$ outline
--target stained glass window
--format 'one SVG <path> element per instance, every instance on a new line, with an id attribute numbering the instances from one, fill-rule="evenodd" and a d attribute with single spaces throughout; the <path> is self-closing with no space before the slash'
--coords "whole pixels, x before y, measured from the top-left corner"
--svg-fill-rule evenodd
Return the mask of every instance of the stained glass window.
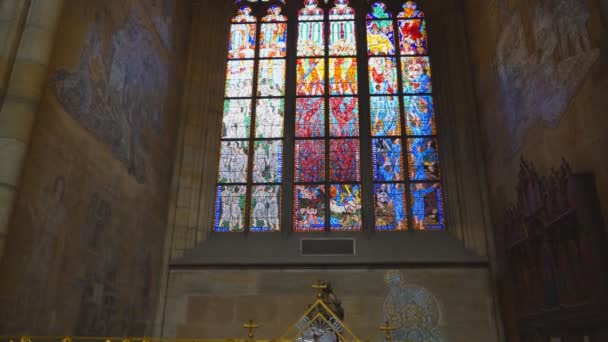
<path id="1" fill-rule="evenodd" d="M 355 13 L 348 0 L 336 0 L 325 9 L 317 0 L 305 0 L 298 16 L 298 56 L 296 64 L 296 73 L 295 168 L 296 189 L 295 193 L 294 230 L 298 232 L 311 231 L 358 231 L 362 229 L 361 204 L 359 129 L 358 73 Z M 326 42 L 323 34 L 327 29 L 328 37 Z"/>
<path id="2" fill-rule="evenodd" d="M 418 9 L 415 2 L 409 0 L 402 5 L 403 10 L 395 15 L 391 14 L 383 0 L 371 3 L 370 11 L 366 17 L 368 61 L 370 92 L 370 113 L 373 175 L 374 187 L 374 206 L 376 230 L 406 230 L 410 221 L 414 230 L 444 229 L 442 189 L 440 183 L 440 173 L 435 113 L 433 104 L 430 61 L 428 55 L 426 25 L 423 12 Z M 408 210 L 411 214 L 411 222 L 407 216 Z M 394 36 L 398 30 L 398 39 Z M 401 120 L 405 120 L 405 129 Z"/>
<path id="3" fill-rule="evenodd" d="M 258 5 L 266 8 L 265 13 L 260 20 L 253 13 L 252 5 L 240 6 L 232 20 L 228 50 L 225 93 L 216 200 L 214 230 L 218 232 L 242 232 L 248 230 L 254 232 L 279 231 L 281 218 L 281 199 L 283 175 L 283 145 L 287 42 L 287 18 L 283 13 L 284 0 L 277 3 L 263 4 Z"/>

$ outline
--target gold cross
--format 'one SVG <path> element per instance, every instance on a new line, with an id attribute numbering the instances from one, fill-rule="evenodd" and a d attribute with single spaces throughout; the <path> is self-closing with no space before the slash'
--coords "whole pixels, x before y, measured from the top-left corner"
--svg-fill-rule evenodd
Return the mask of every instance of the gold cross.
<path id="1" fill-rule="evenodd" d="M 317 298 L 322 298 L 322 294 L 323 290 L 327 288 L 327 286 L 324 282 L 320 281 L 317 281 L 317 283 L 312 285 L 312 289 L 313 288 L 317 290 Z"/>
<path id="2" fill-rule="evenodd" d="M 254 329 L 260 328 L 259 327 L 256 323 L 255 325 L 253 320 L 249 320 L 249 322 L 244 324 L 243 323 L 243 328 L 249 329 L 248 330 L 248 336 L 249 340 L 253 340 L 254 336 Z"/>
<path id="3" fill-rule="evenodd" d="M 385 332 L 385 337 L 387 341 L 391 341 L 392 340 L 391 331 L 396 330 L 396 328 L 389 325 L 389 321 L 386 321 L 384 326 L 382 326 L 379 328 L 380 330 Z"/>

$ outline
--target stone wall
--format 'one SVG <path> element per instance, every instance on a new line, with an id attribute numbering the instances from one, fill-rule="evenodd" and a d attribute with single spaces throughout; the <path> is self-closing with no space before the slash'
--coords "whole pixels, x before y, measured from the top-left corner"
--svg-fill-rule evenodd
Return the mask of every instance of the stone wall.
<path id="1" fill-rule="evenodd" d="M 603 151 L 608 144 L 608 117 L 605 112 L 608 107 L 608 36 L 600 18 L 600 1 L 584 0 L 549 0 L 535 1 L 515 0 L 469 1 L 464 1 L 470 52 L 476 89 L 477 105 L 480 113 L 484 151 L 488 172 L 490 199 L 494 221 L 498 225 L 505 206 L 514 200 L 520 158 L 524 157 L 534 163 L 540 174 L 547 174 L 550 168 L 559 166 L 563 157 L 570 163 L 574 172 L 592 172 L 595 177 L 605 221 L 608 222 L 608 162 Z M 514 301 L 503 299 L 508 313 Z M 507 313 L 507 326 L 513 329 L 512 322 Z M 516 341 L 512 330 L 509 340 Z"/>
<path id="2" fill-rule="evenodd" d="M 12 334 L 71 334 L 104 336 L 142 335 L 150 332 L 155 313 L 166 224 L 168 191 L 176 136 L 190 21 L 189 2 L 162 0 L 104 0 L 86 1 L 70 0 L 65 3 L 31 140 L 16 204 L 9 229 L 4 256 L 0 265 L 0 332 Z"/>
<path id="3" fill-rule="evenodd" d="M 319 280 L 329 281 L 344 309 L 346 325 L 362 340 L 379 341 L 382 335 L 378 328 L 388 319 L 391 325 L 398 328 L 393 334 L 395 340 L 421 341 L 488 342 L 498 341 L 496 330 L 489 272 L 485 269 L 417 269 L 399 270 L 377 269 L 337 269 L 225 270 L 176 270 L 171 272 L 167 304 L 162 323 L 164 336 L 184 338 L 214 338 L 245 337 L 246 331 L 240 326 L 251 318 L 260 325 L 256 337 L 269 339 L 280 337 L 290 326 L 298 321 L 315 299 L 315 290 L 310 287 Z"/>

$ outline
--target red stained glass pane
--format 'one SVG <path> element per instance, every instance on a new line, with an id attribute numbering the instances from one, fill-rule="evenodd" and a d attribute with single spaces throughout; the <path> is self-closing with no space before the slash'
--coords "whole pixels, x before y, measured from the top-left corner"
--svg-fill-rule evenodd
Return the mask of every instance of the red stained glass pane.
<path id="1" fill-rule="evenodd" d="M 359 158 L 360 154 L 359 147 L 359 139 L 341 139 L 339 140 L 330 140 L 330 169 L 331 181 L 338 182 L 357 182 L 360 178 Z"/>
<path id="2" fill-rule="evenodd" d="M 296 137 L 304 138 L 323 137 L 325 133 L 324 104 L 324 98 L 298 98 L 296 101 Z"/>
<path id="3" fill-rule="evenodd" d="M 400 47 L 402 55 L 419 55 L 428 54 L 427 45 L 427 36 L 426 32 L 425 21 L 420 19 L 413 19 L 409 20 L 399 20 L 399 25 Z"/>
<path id="4" fill-rule="evenodd" d="M 359 135 L 359 115 L 357 98 L 353 97 L 334 97 L 329 99 L 330 109 L 330 135 L 333 137 L 354 137 Z"/>
<path id="5" fill-rule="evenodd" d="M 325 142 L 322 140 L 296 140 L 295 149 L 295 162 L 296 160 L 295 176 L 296 182 L 322 182 L 325 178 Z"/>

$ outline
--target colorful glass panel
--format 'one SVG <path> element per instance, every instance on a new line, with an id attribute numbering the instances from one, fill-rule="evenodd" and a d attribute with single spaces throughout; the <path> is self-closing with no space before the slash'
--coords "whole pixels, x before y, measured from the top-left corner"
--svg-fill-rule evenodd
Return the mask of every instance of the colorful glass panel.
<path id="1" fill-rule="evenodd" d="M 375 222 L 376 231 L 401 231 L 407 229 L 406 202 L 405 184 L 374 184 L 374 200 Z"/>
<path id="2" fill-rule="evenodd" d="M 322 182 L 325 178 L 325 142 L 322 140 L 296 140 L 295 149 L 295 160 L 296 162 L 295 177 L 296 182 Z"/>
<path id="3" fill-rule="evenodd" d="M 336 21 L 330 23 L 330 30 L 329 53 L 334 56 L 352 56 L 356 55 L 356 46 L 355 21 Z"/>
<path id="4" fill-rule="evenodd" d="M 283 145 L 281 140 L 266 140 L 262 141 L 256 141 L 254 145 L 255 145 L 253 165 L 253 179 L 254 183 L 280 183 L 282 180 L 282 168 L 283 162 L 282 145 Z"/>
<path id="5" fill-rule="evenodd" d="M 225 96 L 228 97 L 251 97 L 252 93 L 254 61 L 250 60 L 238 60 L 236 61 L 228 61 L 227 66 Z"/>
<path id="6" fill-rule="evenodd" d="M 247 99 L 239 100 L 224 100 L 224 108 L 222 132 L 222 138 L 227 139 L 245 139 L 249 137 L 251 116 L 251 100 Z"/>
<path id="7" fill-rule="evenodd" d="M 400 47 L 402 55 L 417 55 L 428 54 L 427 45 L 427 36 L 426 32 L 425 21 L 420 19 L 413 19 L 409 20 L 398 20 L 400 40 Z"/>
<path id="8" fill-rule="evenodd" d="M 362 226 L 361 215 L 361 210 L 362 206 L 361 197 L 361 189 L 359 185 L 339 184 L 334 184 L 330 186 L 330 227 L 332 231 L 360 231 Z"/>
<path id="9" fill-rule="evenodd" d="M 333 97 L 329 99 L 330 109 L 330 135 L 333 137 L 351 137 L 359 135 L 359 118 L 358 101 L 356 97 Z"/>
<path id="10" fill-rule="evenodd" d="M 298 19 L 301 21 L 308 21 L 323 20 L 324 15 L 324 11 L 318 7 L 318 0 L 306 0 L 304 6 L 298 13 Z"/>
<path id="11" fill-rule="evenodd" d="M 323 231 L 325 228 L 325 214 L 326 209 L 325 202 L 326 197 L 325 190 L 325 186 L 321 185 L 295 185 L 294 222 L 294 231 L 298 232 L 315 231 Z"/>
<path id="12" fill-rule="evenodd" d="M 382 139 L 373 139 L 372 145 L 373 169 L 374 181 L 400 181 L 404 180 L 403 172 L 402 151 L 402 142 L 400 138 L 384 138 Z"/>
<path id="13" fill-rule="evenodd" d="M 221 185 L 217 187 L 216 195 L 215 218 L 214 230 L 218 232 L 240 232 L 244 231 L 245 223 L 245 204 L 246 186 L 236 185 L 238 186 L 231 186 Z"/>
<path id="14" fill-rule="evenodd" d="M 281 6 L 274 5 L 268 8 L 267 15 L 262 18 L 262 22 L 282 22 L 287 21 L 287 17 L 285 15 L 281 14 L 282 10 Z"/>
<path id="15" fill-rule="evenodd" d="M 394 32 L 392 20 L 375 20 L 367 22 L 367 31 L 368 53 L 370 55 L 394 55 L 395 51 Z"/>
<path id="16" fill-rule="evenodd" d="M 218 179 L 219 183 L 246 183 L 247 179 L 248 147 L 248 141 L 222 141 L 221 146 L 219 169 Z"/>
<path id="17" fill-rule="evenodd" d="M 412 214 L 414 229 L 418 230 L 435 229 L 444 229 L 444 218 L 442 192 L 441 187 L 439 183 L 413 183 L 410 190 L 411 196 Z"/>
<path id="18" fill-rule="evenodd" d="M 397 92 L 397 77 L 396 62 L 395 58 L 389 57 L 374 57 L 369 59 L 369 66 L 370 94 L 393 94 Z"/>
<path id="19" fill-rule="evenodd" d="M 372 136 L 397 136 L 401 134 L 401 122 L 399 114 L 399 102 L 396 96 L 375 96 L 370 98 Z"/>
<path id="20" fill-rule="evenodd" d="M 313 59 L 297 59 L 297 95 L 309 95 L 316 96 L 323 95 L 325 82 L 324 81 L 325 63 L 324 59 L 317 58 Z"/>
<path id="21" fill-rule="evenodd" d="M 257 102 L 257 107 L 255 127 L 256 127 L 256 138 L 281 138 L 283 134 L 284 100 L 282 99 L 259 99 Z"/>
<path id="22" fill-rule="evenodd" d="M 351 20 L 355 19 L 355 12 L 353 8 L 349 7 L 349 0 L 335 0 L 335 7 L 330 10 L 329 15 L 329 20 Z"/>
<path id="23" fill-rule="evenodd" d="M 324 98 L 298 98 L 296 101 L 296 137 L 306 138 L 317 137 L 323 137 L 325 132 L 324 111 Z"/>
<path id="24" fill-rule="evenodd" d="M 319 56 L 323 56 L 325 50 L 324 29 L 324 22 L 301 22 L 298 26 L 298 40 L 297 55 L 305 57 Z"/>
<path id="25" fill-rule="evenodd" d="M 408 1 L 401 7 L 403 7 L 403 11 L 398 14 L 398 18 L 424 18 L 424 13 L 417 8 L 417 6 L 416 2 L 412 1 Z"/>
<path id="26" fill-rule="evenodd" d="M 432 135 L 436 135 L 436 126 L 434 116 L 434 111 L 433 100 L 431 96 L 404 96 L 404 105 L 406 114 L 407 126 L 406 130 L 408 135 L 414 135 L 419 136 Z"/>
<path id="27" fill-rule="evenodd" d="M 330 95 L 353 95 L 358 93 L 357 85 L 357 62 L 355 58 L 333 58 L 329 60 L 329 79 Z"/>
<path id="28" fill-rule="evenodd" d="M 401 60 L 402 64 L 404 93 L 431 93 L 432 89 L 431 80 L 431 71 L 428 57 L 402 57 Z"/>
<path id="29" fill-rule="evenodd" d="M 228 53 L 229 59 L 253 58 L 255 54 L 256 36 L 256 24 L 232 24 L 231 28 Z"/>
<path id="30" fill-rule="evenodd" d="M 389 19 L 393 16 L 388 12 L 387 11 L 386 6 L 383 2 L 379 1 L 375 1 L 377 2 L 372 3 L 371 12 L 368 13 L 366 17 L 368 20 L 381 19 Z"/>
<path id="31" fill-rule="evenodd" d="M 435 180 L 439 179 L 439 158 L 437 148 L 437 141 L 433 138 L 408 138 L 408 155 L 409 175 L 410 179 L 415 181 L 430 180 Z"/>
<path id="32" fill-rule="evenodd" d="M 282 57 L 286 57 L 287 31 L 287 23 L 265 23 L 261 25 L 260 40 L 260 57 L 265 58 Z"/>
<path id="33" fill-rule="evenodd" d="M 252 190 L 250 214 L 250 230 L 253 232 L 273 232 L 280 231 L 280 220 L 281 216 L 280 212 L 281 204 L 281 187 L 277 185 L 265 185 L 261 186 L 253 186 Z"/>
<path id="34" fill-rule="evenodd" d="M 342 139 L 338 140 L 330 140 L 330 173 L 331 181 L 338 182 L 354 182 L 359 181 L 360 177 L 359 170 L 359 157 L 360 159 L 359 143 L 359 139 Z"/>
<path id="35" fill-rule="evenodd" d="M 237 10 L 237 14 L 234 18 L 233 16 L 232 22 L 237 23 L 247 23 L 256 22 L 256 18 L 252 15 L 251 16 L 252 10 L 250 7 L 246 6 L 242 6 Z"/>
<path id="36" fill-rule="evenodd" d="M 285 91 L 285 59 L 272 59 L 268 60 L 259 60 L 258 87 L 258 96 L 283 96 Z"/>

